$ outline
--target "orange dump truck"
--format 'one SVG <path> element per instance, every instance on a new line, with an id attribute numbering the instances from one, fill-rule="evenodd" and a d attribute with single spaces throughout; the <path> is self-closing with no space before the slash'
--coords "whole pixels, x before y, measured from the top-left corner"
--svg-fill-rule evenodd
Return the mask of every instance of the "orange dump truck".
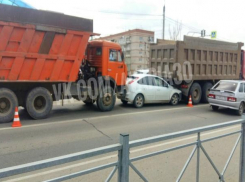
<path id="1" fill-rule="evenodd" d="M 42 119 L 47 117 L 52 109 L 53 101 L 65 98 L 74 98 L 81 100 L 87 104 L 93 104 L 96 100 L 98 108 L 102 111 L 108 111 L 113 109 L 117 95 L 121 97 L 127 76 L 127 70 L 126 65 L 123 60 L 123 54 L 120 46 L 115 43 L 103 41 L 89 41 L 90 36 L 96 35 L 93 32 L 93 20 L 70 16 L 52 12 L 29 9 L 5 5 L 0 5 L 0 123 L 9 122 L 13 119 L 16 106 L 21 106 L 25 108 L 30 116 L 35 119 Z"/>

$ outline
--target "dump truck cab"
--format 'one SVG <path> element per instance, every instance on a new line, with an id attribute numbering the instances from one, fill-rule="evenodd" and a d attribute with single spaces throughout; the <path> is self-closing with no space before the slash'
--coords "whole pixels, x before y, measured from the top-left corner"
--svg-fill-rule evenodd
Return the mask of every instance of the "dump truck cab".
<path id="1" fill-rule="evenodd" d="M 96 75 L 95 76 L 109 77 L 111 81 L 115 83 L 117 87 L 118 88 L 119 88 L 125 85 L 126 80 L 127 76 L 127 67 L 124 61 L 124 56 L 121 48 L 119 44 L 116 43 L 103 40 L 96 40 L 88 43 L 88 45 L 86 53 L 87 57 L 87 62 L 88 60 L 91 69 L 94 69 Z"/>

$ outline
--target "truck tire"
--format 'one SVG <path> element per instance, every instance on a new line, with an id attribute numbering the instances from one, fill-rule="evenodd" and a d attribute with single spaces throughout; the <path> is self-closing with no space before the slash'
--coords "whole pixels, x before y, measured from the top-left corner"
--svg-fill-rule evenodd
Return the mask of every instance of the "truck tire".
<path id="1" fill-rule="evenodd" d="M 192 98 L 192 103 L 194 104 L 198 104 L 200 102 L 202 95 L 202 91 L 201 87 L 199 83 L 193 83 L 193 84 L 190 90 L 190 94 Z"/>
<path id="2" fill-rule="evenodd" d="M 208 82 L 204 83 L 204 85 L 202 87 L 202 102 L 204 103 L 208 103 L 208 97 L 209 91 L 208 91 L 211 87 L 212 89 L 213 84 L 209 82 Z"/>
<path id="3" fill-rule="evenodd" d="M 26 109 L 29 115 L 34 119 L 42 119 L 47 118 L 53 106 L 53 102 L 52 97 L 49 91 L 45 88 L 41 87 L 36 87 L 38 88 L 35 88 L 28 93 L 26 100 Z"/>
<path id="4" fill-rule="evenodd" d="M 99 95 L 97 99 L 97 106 L 100 110 L 104 112 L 105 111 L 111 111 L 114 107 L 116 100 L 116 95 L 112 87 L 108 87 L 106 92 L 102 91 Z"/>
<path id="5" fill-rule="evenodd" d="M 6 88 L 1 88 L 0 91 L 0 123 L 5 123 L 13 121 L 14 116 L 15 112 L 15 107 L 19 106 L 18 105 L 18 101 L 16 96 L 14 92 Z"/>

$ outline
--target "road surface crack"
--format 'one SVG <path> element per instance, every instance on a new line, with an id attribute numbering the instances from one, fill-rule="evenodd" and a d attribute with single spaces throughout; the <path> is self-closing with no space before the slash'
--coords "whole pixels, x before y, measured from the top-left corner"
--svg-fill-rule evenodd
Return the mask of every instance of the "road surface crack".
<path id="1" fill-rule="evenodd" d="M 100 133 L 105 136 L 111 140 L 114 140 L 109 136 L 107 135 L 96 127 L 96 126 L 88 121 L 89 120 L 83 119 L 83 121 L 90 125 L 96 130 Z"/>

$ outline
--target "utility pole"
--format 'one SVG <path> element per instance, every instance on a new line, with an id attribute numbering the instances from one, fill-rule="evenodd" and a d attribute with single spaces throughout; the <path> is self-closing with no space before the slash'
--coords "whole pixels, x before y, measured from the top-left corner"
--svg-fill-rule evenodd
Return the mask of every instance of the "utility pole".
<path id="1" fill-rule="evenodd" d="M 163 11 L 163 26 L 162 35 L 162 39 L 166 38 L 165 37 L 165 6 L 164 4 Z"/>

